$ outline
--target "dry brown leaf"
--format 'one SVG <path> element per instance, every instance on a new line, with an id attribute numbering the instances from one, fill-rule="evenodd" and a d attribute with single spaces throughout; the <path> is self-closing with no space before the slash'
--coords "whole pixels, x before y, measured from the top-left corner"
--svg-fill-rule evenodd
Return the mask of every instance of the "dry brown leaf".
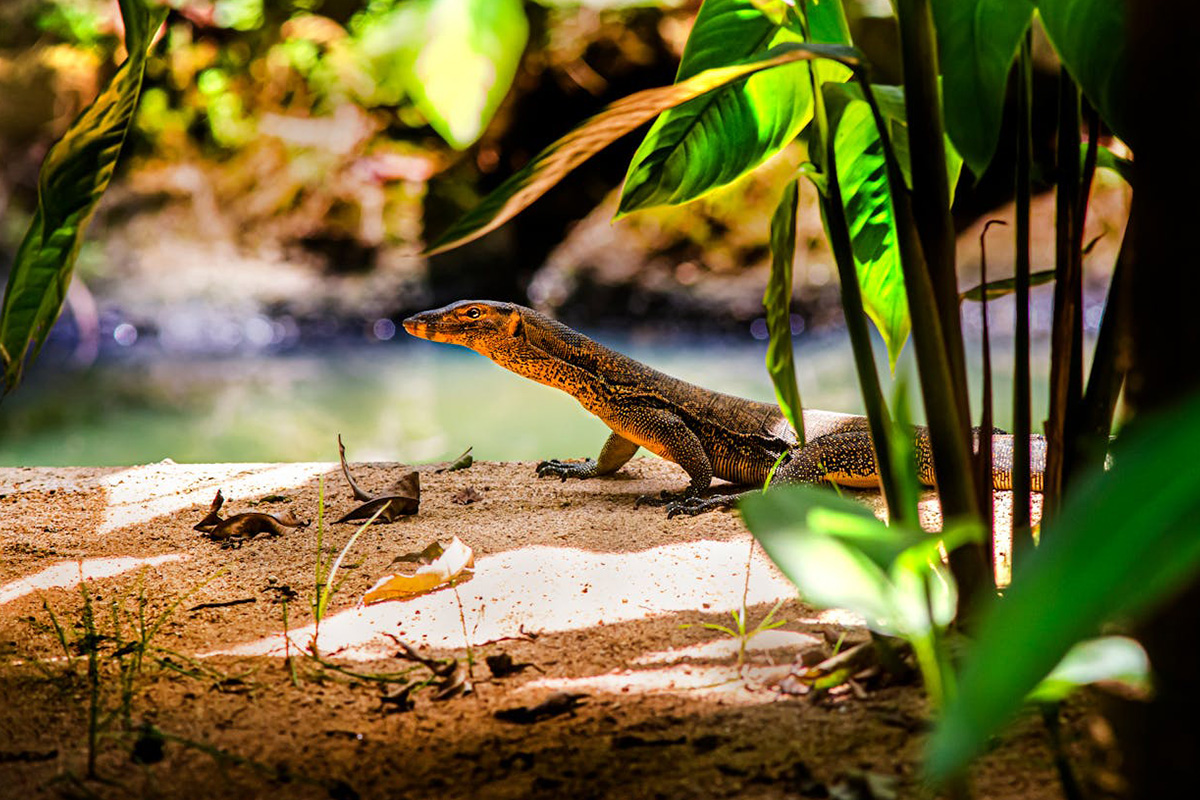
<path id="1" fill-rule="evenodd" d="M 290 530 L 306 527 L 308 523 L 298 520 L 290 510 L 277 514 L 269 514 L 258 512 L 241 513 L 228 518 L 222 518 L 219 513 L 224 503 L 224 497 L 219 489 L 210 506 L 208 514 L 193 527 L 215 541 L 221 542 L 224 547 L 238 545 L 262 532 L 275 536 L 282 535 Z"/>
<path id="2" fill-rule="evenodd" d="M 466 487 L 451 496 L 451 502 L 460 505 L 468 505 L 482 499 L 483 495 L 473 487 Z"/>
<path id="3" fill-rule="evenodd" d="M 455 536 L 435 561 L 418 567 L 415 573 L 410 575 L 394 574 L 380 579 L 363 597 L 363 603 L 368 604 L 389 600 L 401 600 L 432 591 L 469 576 L 473 571 L 473 551 Z"/>
<path id="4" fill-rule="evenodd" d="M 345 455 L 345 449 L 339 434 L 338 438 L 339 454 L 343 473 L 356 499 L 364 502 L 335 522 L 340 523 L 370 519 L 382 506 L 383 510 L 378 517 L 379 522 L 390 523 L 402 516 L 412 515 L 418 513 L 420 498 L 420 487 L 419 474 L 412 470 L 403 476 L 385 493 L 377 496 L 369 494 L 361 489 L 351 476 Z"/>

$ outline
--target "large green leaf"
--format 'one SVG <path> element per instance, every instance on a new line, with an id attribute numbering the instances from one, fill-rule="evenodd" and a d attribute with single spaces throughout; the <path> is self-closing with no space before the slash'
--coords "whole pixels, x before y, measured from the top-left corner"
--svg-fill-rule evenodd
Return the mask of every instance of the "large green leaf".
<path id="1" fill-rule="evenodd" d="M 1151 673 L 1148 655 L 1139 643 L 1127 637 L 1107 636 L 1083 641 L 1075 645 L 1047 677 L 1042 680 L 1026 698 L 1026 702 L 1037 703 L 1060 702 L 1080 687 L 1099 682 L 1113 682 L 1123 684 L 1127 689 L 1144 694 L 1151 690 Z"/>
<path id="2" fill-rule="evenodd" d="M 433 127 L 452 146 L 463 149 L 479 138 L 509 89 L 528 38 L 528 23 L 521 0 L 409 0 L 390 13 L 372 19 L 360 34 L 363 51 L 381 73 L 394 71 L 407 94 Z"/>
<path id="3" fill-rule="evenodd" d="M 765 161 L 793 139 L 812 117 L 812 99 L 806 64 L 797 64 L 739 80 L 661 114 L 642 142 L 629 165 L 618 211 L 619 216 L 646 207 L 686 203 L 734 180 Z M 765 16 L 752 0 L 705 0 L 698 14 L 681 59 L 676 81 L 684 81 L 707 69 L 725 66 L 764 52 L 781 43 L 802 41 L 798 35 Z"/>
<path id="4" fill-rule="evenodd" d="M 865 310 L 883 336 L 893 370 L 910 330 L 910 322 L 897 241 L 882 141 L 861 87 L 855 84 L 826 85 L 825 92 L 838 169 L 838 179 L 849 225 Z M 904 94 L 900 86 L 873 85 L 872 94 L 879 107 L 906 186 L 912 186 Z M 945 148 L 952 200 L 963 160 L 948 139 Z"/>
<path id="5" fill-rule="evenodd" d="M 1126 37 L 1125 16 L 1126 0 L 1035 0 L 1044 28 L 1064 64 L 1089 101 L 1118 136 L 1130 142 L 1129 59 Z"/>
<path id="6" fill-rule="evenodd" d="M 799 189 L 797 180 L 793 179 L 787 184 L 772 219 L 770 241 L 772 258 L 770 275 L 763 300 L 770 336 L 766 362 L 780 408 L 797 433 L 802 446 L 804 443 L 804 427 L 801 421 L 801 400 L 796 378 L 791 330 L 790 311 L 796 240 L 796 220 L 798 205 Z"/>
<path id="7" fill-rule="evenodd" d="M 85 109 L 45 157 L 39 178 L 39 206 L 18 252 L 8 280 L 0 320 L 0 358 L 4 366 L 4 393 L 10 392 L 19 384 L 30 350 L 36 355 L 60 312 L 72 275 L 75 259 L 93 212 L 110 180 L 139 97 L 148 47 L 168 12 L 164 6 L 148 6 L 144 0 L 121 0 L 120 7 L 125 26 L 128 56 L 104 91 Z"/>
<path id="8" fill-rule="evenodd" d="M 911 638 L 929 635 L 934 626 L 945 626 L 953 618 L 957 594 L 952 577 L 940 558 L 940 541 L 950 550 L 979 538 L 979 526 L 957 526 L 935 535 L 882 523 L 862 504 L 840 497 L 822 488 L 789 486 L 746 497 L 739 505 L 749 528 L 779 569 L 794 583 L 806 600 L 819 606 L 845 608 L 861 614 L 874 631 Z"/>
<path id="9" fill-rule="evenodd" d="M 787 43 L 738 64 L 708 70 L 677 84 L 641 91 L 615 102 L 540 152 L 524 167 L 514 174 L 439 237 L 430 248 L 429 254 L 440 252 L 474 239 L 500 226 L 534 201 L 585 160 L 621 136 L 632 131 L 666 109 L 674 107 L 758 71 L 819 58 L 831 59 L 856 68 L 861 55 L 853 48 L 836 45 Z"/>
<path id="10" fill-rule="evenodd" d="M 1113 451 L 1113 467 L 1083 480 L 1047 528 L 1036 551 L 1002 602 L 995 603 L 979 622 L 978 637 L 963 667 L 958 697 L 948 707 L 929 743 L 927 767 L 934 778 L 942 779 L 963 769 L 970 758 L 981 751 L 995 731 L 1016 713 L 1025 698 L 1077 642 L 1094 635 L 1107 620 L 1135 618 L 1179 589 L 1200 567 L 1200 470 L 1195 470 L 1195 455 L 1200 449 L 1200 400 L 1196 399 L 1156 419 L 1139 420 L 1125 428 Z"/>
<path id="11" fill-rule="evenodd" d="M 882 335 L 893 368 L 911 330 L 883 149 L 869 104 L 840 91 L 827 91 L 827 102 L 839 183 L 865 310 Z"/>
<path id="12" fill-rule="evenodd" d="M 1031 22 L 1034 8 L 1032 0 L 932 0 L 943 75 L 943 101 L 947 133 L 975 176 L 981 175 L 993 157 L 998 141 L 1009 71 L 1021 39 Z"/>

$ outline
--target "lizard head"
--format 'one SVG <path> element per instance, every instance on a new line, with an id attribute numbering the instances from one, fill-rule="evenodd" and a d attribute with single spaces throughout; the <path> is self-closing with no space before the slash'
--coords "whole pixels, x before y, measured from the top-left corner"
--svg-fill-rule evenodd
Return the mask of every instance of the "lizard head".
<path id="1" fill-rule="evenodd" d="M 456 302 L 439 309 L 422 312 L 404 320 L 404 328 L 411 335 L 432 341 L 457 344 L 488 355 L 499 345 L 519 335 L 523 325 L 520 305 L 494 301 L 465 300 Z"/>

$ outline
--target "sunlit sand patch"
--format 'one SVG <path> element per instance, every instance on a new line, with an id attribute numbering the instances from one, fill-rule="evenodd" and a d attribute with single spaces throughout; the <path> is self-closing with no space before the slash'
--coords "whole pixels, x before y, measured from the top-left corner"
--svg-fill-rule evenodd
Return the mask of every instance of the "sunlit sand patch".
<path id="1" fill-rule="evenodd" d="M 683 661 L 707 661 L 722 660 L 737 656 L 742 643 L 732 636 L 723 636 L 716 640 L 696 645 L 643 654 L 629 662 L 638 666 L 657 664 L 673 664 Z M 746 640 L 745 649 L 747 653 L 785 649 L 798 651 L 806 647 L 820 644 L 823 640 L 811 634 L 784 630 L 769 630 L 757 633 Z M 750 628 L 756 623 L 755 617 L 751 616 Z"/>
<path id="2" fill-rule="evenodd" d="M 618 670 L 605 674 L 572 678 L 544 678 L 531 681 L 520 688 L 520 692 L 565 692 L 617 694 L 686 693 L 690 696 L 716 696 L 726 701 L 754 704 L 774 702 L 780 695 L 766 687 L 786 673 L 786 666 L 745 666 L 739 671 L 735 664 L 706 666 L 678 665 L 658 669 L 636 670 Z"/>
<path id="3" fill-rule="evenodd" d="M 33 592 L 57 588 L 73 588 L 83 580 L 92 580 L 110 577 L 142 567 L 149 567 L 188 559 L 187 554 L 166 554 L 147 558 L 123 557 L 97 558 L 63 562 L 50 566 L 32 575 L 20 578 L 0 586 L 0 604 L 5 604 Z"/>
<path id="4" fill-rule="evenodd" d="M 368 660 L 392 654 L 396 646 L 383 634 L 393 634 L 416 646 L 451 649 L 521 635 L 522 631 L 550 633 L 601 626 L 683 612 L 724 613 L 741 605 L 746 578 L 747 542 L 698 541 L 664 546 L 636 553 L 598 553 L 572 548 L 530 547 L 477 558 L 474 578 L 458 587 L 462 616 L 454 591 L 444 590 L 403 602 L 388 602 L 348 610 L 327 618 L 321 623 L 319 645 L 323 652 L 354 660 Z M 746 602 L 750 606 L 795 597 L 795 589 L 756 548 Z M 285 647 L 282 635 L 275 635 L 212 654 L 282 655 Z M 293 642 L 306 647 L 315 632 L 313 626 L 291 631 Z"/>
<path id="5" fill-rule="evenodd" d="M 306 462 L 286 464 L 176 464 L 171 461 L 134 467 L 102 477 L 100 484 L 107 492 L 108 502 L 99 534 L 174 513 L 196 504 L 207 505 L 219 487 L 227 499 L 239 499 L 300 486 L 336 468 L 335 464 L 320 462 Z"/>
<path id="6" fill-rule="evenodd" d="M 848 610 L 833 608 L 819 612 L 815 617 L 802 618 L 792 621 L 799 624 L 810 625 L 825 625 L 845 627 L 855 626 L 860 627 L 865 626 L 865 621 L 862 616 Z"/>

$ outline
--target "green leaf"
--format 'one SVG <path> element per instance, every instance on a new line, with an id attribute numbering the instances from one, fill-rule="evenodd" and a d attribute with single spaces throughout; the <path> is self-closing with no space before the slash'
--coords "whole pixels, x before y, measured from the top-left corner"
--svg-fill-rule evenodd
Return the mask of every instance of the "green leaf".
<path id="1" fill-rule="evenodd" d="M 75 259 L 93 213 L 110 180 L 137 104 L 143 77 L 147 49 L 169 10 L 161 6 L 149 6 L 142 0 L 121 0 L 120 7 L 126 30 L 126 45 L 129 55 L 104 91 L 84 110 L 47 154 L 40 171 L 38 208 L 18 252 L 8 280 L 0 320 L 0 358 L 4 366 L 4 394 L 12 391 L 20 382 L 29 352 L 36 356 L 60 312 L 72 276 Z"/>
<path id="2" fill-rule="evenodd" d="M 900 86 L 872 84 L 872 92 L 880 108 L 881 113 L 888 125 L 888 129 L 897 160 L 907 188 L 911 189 L 912 184 L 911 163 L 904 91 Z M 945 140 L 946 161 L 951 203 L 954 198 L 956 185 L 963 165 L 962 157 L 955 148 L 948 136 Z M 866 103 L 862 89 L 858 82 L 830 89 Z"/>
<path id="3" fill-rule="evenodd" d="M 807 2 L 806 9 L 811 39 L 815 42 L 832 43 L 850 45 L 852 41 L 848 23 L 842 1 L 838 0 L 820 0 L 820 2 Z"/>
<path id="4" fill-rule="evenodd" d="M 463 149 L 479 139 L 511 85 L 528 37 L 528 23 L 521 0 L 410 0 L 376 21 L 363 34 L 364 50 L 394 64 L 407 94 L 437 132 L 455 148 Z"/>
<path id="5" fill-rule="evenodd" d="M 772 257 L 771 270 L 763 301 L 765 307 L 770 338 L 766 359 L 767 369 L 772 381 L 780 408 L 798 436 L 800 446 L 804 444 L 804 427 L 800 419 L 802 404 L 796 379 L 791 329 L 790 310 L 796 239 L 796 220 L 799 193 L 797 180 L 793 179 L 787 185 L 772 219 L 770 240 Z"/>
<path id="6" fill-rule="evenodd" d="M 1131 638 L 1119 636 L 1109 636 L 1084 641 L 1074 646 L 1054 669 L 1026 698 L 1026 702 L 1059 702 L 1081 687 L 1096 682 L 1118 682 L 1139 693 L 1150 691 L 1150 666 L 1148 656 L 1140 644 Z"/>
<path id="7" fill-rule="evenodd" d="M 1129 60 L 1125 20 L 1125 0 L 1036 0 L 1044 29 L 1067 69 L 1087 98 L 1110 128 L 1121 138 L 1130 141 Z"/>
<path id="8" fill-rule="evenodd" d="M 987 282 L 986 286 L 980 284 L 960 293 L 960 301 L 967 300 L 979 302 L 984 299 L 986 292 L 986 299 L 990 301 L 1015 292 L 1016 282 L 1015 277 L 1011 277 Z M 1029 282 L 1031 287 L 1045 284 L 1054 280 L 1057 272 L 1053 269 L 1036 271 L 1030 275 Z"/>
<path id="9" fill-rule="evenodd" d="M 943 77 L 943 101 L 947 133 L 975 175 L 980 176 L 991 161 L 997 146 L 1009 73 L 1021 39 L 1031 22 L 1034 8 L 1032 0 L 933 0 L 932 5 L 936 27 Z"/>
<path id="10" fill-rule="evenodd" d="M 935 779 L 943 779 L 963 769 L 970 758 L 979 753 L 996 730 L 1016 713 L 1027 694 L 1044 678 L 1074 644 L 1095 634 L 1106 621 L 1138 617 L 1182 587 L 1200 568 L 1200 470 L 1195 470 L 1195 454 L 1200 448 L 1200 399 L 1195 399 L 1158 418 L 1139 419 L 1125 428 L 1113 451 L 1113 468 L 1085 477 L 1044 532 L 1041 544 L 1002 602 L 994 604 L 979 621 L 978 638 L 964 665 L 957 698 L 949 705 L 929 743 L 928 769 Z"/>
<path id="11" fill-rule="evenodd" d="M 812 106 L 807 64 L 800 64 L 753 75 L 662 113 L 648 132 L 631 161 L 621 195 L 618 216 L 643 208 L 686 203 L 734 180 L 764 162 L 792 140 L 811 118 Z M 749 0 L 705 0 L 698 14 L 681 60 L 676 82 L 684 81 L 710 68 L 726 66 L 745 58 L 760 54 L 781 43 L 802 41 L 799 36 L 768 18 Z"/>
<path id="12" fill-rule="evenodd" d="M 795 43 L 780 45 L 765 53 L 734 65 L 707 70 L 680 83 L 642 91 L 615 102 L 540 152 L 524 167 L 509 178 L 473 209 L 455 223 L 434 242 L 427 254 L 441 252 L 479 237 L 502 225 L 534 201 L 581 163 L 613 141 L 648 121 L 661 112 L 759 71 L 816 58 L 832 59 L 851 67 L 858 67 L 860 56 L 857 50 L 845 46 Z"/>
<path id="13" fill-rule="evenodd" d="M 1129 185 L 1133 187 L 1133 162 L 1129 159 L 1118 156 L 1105 146 L 1098 146 L 1096 166 L 1114 171 Z M 1081 145 L 1081 160 L 1084 156 L 1087 148 L 1087 142 Z"/>
<path id="14" fill-rule="evenodd" d="M 882 143 L 861 87 L 856 84 L 827 85 L 825 93 L 838 167 L 838 176 L 862 292 L 864 309 L 883 337 L 893 370 L 911 328 Z M 894 86 L 872 85 L 872 91 L 888 129 L 901 172 L 907 185 L 911 187 L 911 170 L 903 88 Z M 945 148 L 951 197 L 964 161 L 947 138 Z"/>
<path id="15" fill-rule="evenodd" d="M 884 525 L 862 505 L 818 488 L 789 486 L 746 497 L 740 504 L 746 523 L 771 558 L 808 601 L 819 606 L 845 608 L 862 615 L 875 632 L 913 637 L 929 635 L 934 625 L 943 626 L 953 618 L 957 597 L 953 580 L 940 558 L 939 541 L 950 549 L 979 538 L 979 526 L 960 526 L 935 535 Z"/>
<path id="16" fill-rule="evenodd" d="M 957 609 L 957 588 L 949 569 L 942 561 L 942 550 L 951 551 L 966 544 L 982 541 L 983 535 L 982 526 L 972 521 L 947 526 L 942 533 L 926 536 L 907 548 L 896 557 L 889 571 L 893 586 L 893 599 L 898 629 L 908 636 L 930 634 L 935 626 L 943 628 L 953 620 Z"/>
<path id="17" fill-rule="evenodd" d="M 858 510 L 848 508 L 835 494 L 809 487 L 779 487 L 768 493 L 748 497 L 740 504 L 748 525 L 771 559 L 796 586 L 806 601 L 822 607 L 844 608 L 862 614 L 874 631 L 891 632 L 892 607 L 889 581 L 883 567 L 860 549 L 824 532 L 825 525 L 834 521 L 859 526 L 872 523 L 887 532 L 887 528 L 874 519 L 864 520 Z"/>
<path id="18" fill-rule="evenodd" d="M 747 497 L 739 506 L 756 537 L 776 537 L 798 525 L 849 541 L 881 570 L 887 569 L 899 554 L 914 543 L 879 521 L 864 505 L 821 488 L 791 485 L 777 487 L 759 497 Z"/>
<path id="19" fill-rule="evenodd" d="M 833 132 L 837 173 L 866 313 L 882 334 L 893 370 L 909 333 L 910 323 L 883 149 L 870 108 L 865 101 L 855 99 L 836 86 L 826 93 L 830 128 Z"/>

